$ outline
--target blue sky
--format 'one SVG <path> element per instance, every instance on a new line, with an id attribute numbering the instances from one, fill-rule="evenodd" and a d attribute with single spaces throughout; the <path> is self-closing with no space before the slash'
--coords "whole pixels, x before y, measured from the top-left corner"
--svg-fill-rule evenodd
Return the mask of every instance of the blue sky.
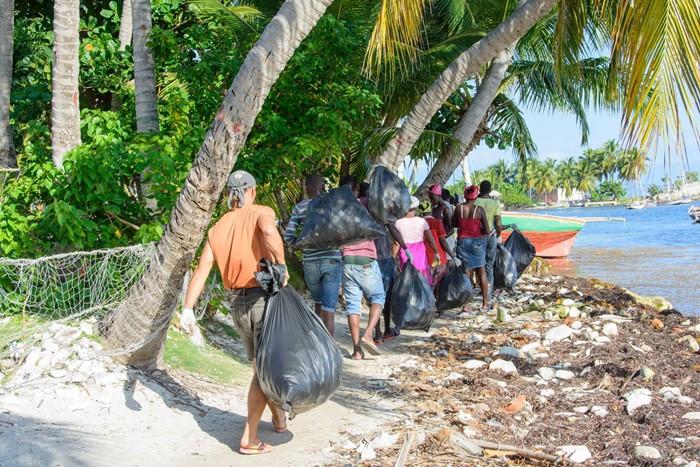
<path id="1" fill-rule="evenodd" d="M 580 156 L 582 152 L 580 130 L 573 115 L 559 113 L 546 113 L 531 111 L 526 111 L 525 116 L 538 149 L 539 156 L 542 160 L 550 157 L 556 159 L 563 159 L 571 156 L 576 157 Z M 607 112 L 590 111 L 588 119 L 590 128 L 589 147 L 596 148 L 611 139 L 618 139 L 620 131 L 620 115 Z M 501 151 L 497 149 L 488 148 L 485 144 L 481 144 L 470 155 L 470 170 L 482 169 L 501 158 L 510 161 L 514 160 L 514 156 L 510 150 Z M 688 149 L 689 170 L 700 171 L 700 152 L 687 119 L 684 131 L 685 138 Z M 665 173 L 663 157 L 661 152 L 650 165 L 650 171 L 643 183 L 659 183 Z M 674 178 L 680 173 L 682 165 L 680 157 L 674 157 L 671 166 L 672 175 Z M 419 177 L 425 175 L 426 171 L 422 167 L 419 171 Z M 461 178 L 461 173 L 459 169 L 453 178 Z"/>

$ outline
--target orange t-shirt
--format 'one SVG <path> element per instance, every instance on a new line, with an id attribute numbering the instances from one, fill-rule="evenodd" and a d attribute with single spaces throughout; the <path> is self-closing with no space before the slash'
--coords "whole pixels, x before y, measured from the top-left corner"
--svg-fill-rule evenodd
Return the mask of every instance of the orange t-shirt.
<path id="1" fill-rule="evenodd" d="M 269 207 L 258 205 L 247 205 L 242 208 L 233 210 L 224 215 L 208 232 L 208 241 L 212 249 L 215 261 L 219 268 L 225 289 L 246 288 L 258 287 L 254 275 L 259 270 L 258 261 L 263 258 L 272 259 L 265 244 L 259 225 L 260 218 L 271 217 L 274 222 L 275 212 Z"/>

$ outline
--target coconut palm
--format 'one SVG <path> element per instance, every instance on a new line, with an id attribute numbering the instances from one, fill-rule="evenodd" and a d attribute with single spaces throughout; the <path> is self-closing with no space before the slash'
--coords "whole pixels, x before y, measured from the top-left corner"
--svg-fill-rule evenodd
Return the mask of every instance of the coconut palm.
<path id="1" fill-rule="evenodd" d="M 585 153 L 584 156 L 577 161 L 576 168 L 577 187 L 579 191 L 586 193 L 591 193 L 595 188 L 599 178 L 599 170 L 593 157 L 585 157 Z"/>
<path id="2" fill-rule="evenodd" d="M 546 205 L 548 202 L 548 196 L 557 186 L 557 180 L 556 162 L 552 159 L 548 159 L 543 162 L 534 165 L 529 180 L 529 187 L 535 190 L 539 194 L 544 196 Z"/>
<path id="3" fill-rule="evenodd" d="M 13 35 L 14 13 L 14 0 L 0 0 L 0 168 L 13 168 L 16 164 L 16 158 L 9 118 L 10 100 L 13 65 Z"/>
<path id="4" fill-rule="evenodd" d="M 53 25 L 54 35 L 54 51 L 52 67 L 51 141 L 53 162 L 57 167 L 62 168 L 65 154 L 81 143 L 78 81 L 79 77 L 79 0 L 55 0 Z"/>
<path id="5" fill-rule="evenodd" d="M 120 46 L 120 50 L 124 50 L 131 44 L 132 34 L 132 0 L 122 0 L 122 10 L 120 20 L 119 40 Z"/>
<path id="6" fill-rule="evenodd" d="M 625 75 L 623 93 L 623 128 L 627 143 L 635 142 L 646 148 L 663 136 L 668 141 L 673 135 L 667 130 L 681 127 L 680 115 L 685 111 L 693 125 L 696 121 L 691 109 L 700 107 L 700 13 L 694 0 L 675 0 L 667 2 L 652 0 L 603 0 L 596 2 L 593 10 L 588 7 L 589 2 L 582 0 L 526 0 L 500 25 L 458 57 L 434 82 L 404 119 L 398 131 L 378 160 L 387 165 L 391 166 L 408 154 L 421 133 L 440 106 L 463 82 L 499 53 L 505 50 L 548 13 L 555 4 L 559 5 L 557 30 L 558 63 L 562 64 L 567 56 L 572 56 L 581 48 L 587 26 L 594 23 L 610 30 L 612 41 L 610 76 Z M 682 138 L 682 132 L 675 132 L 676 138 Z"/>
<path id="7" fill-rule="evenodd" d="M 556 167 L 557 177 L 557 184 L 564 190 L 567 197 L 571 197 L 573 190 L 577 188 L 578 183 L 576 169 L 576 161 L 572 156 L 567 159 L 559 162 Z"/>
<path id="8" fill-rule="evenodd" d="M 134 78 L 136 107 L 136 120 L 137 132 L 145 132 L 158 131 L 159 127 L 157 107 L 157 97 L 153 56 L 147 44 L 152 25 L 151 16 L 151 5 L 150 0 L 133 0 L 132 6 L 133 40 Z"/>
<path id="9" fill-rule="evenodd" d="M 155 257 L 138 283 L 130 289 L 126 299 L 102 322 L 106 345 L 126 353 L 124 360 L 142 368 L 155 368 L 161 364 L 163 343 L 170 318 L 177 303 L 184 276 L 202 239 L 224 186 L 268 93 L 298 46 L 316 24 L 332 0 L 287 0 L 266 27 L 259 39 L 247 55 L 226 95 L 210 129 L 207 133 L 176 203 L 163 235 L 157 244 Z"/>

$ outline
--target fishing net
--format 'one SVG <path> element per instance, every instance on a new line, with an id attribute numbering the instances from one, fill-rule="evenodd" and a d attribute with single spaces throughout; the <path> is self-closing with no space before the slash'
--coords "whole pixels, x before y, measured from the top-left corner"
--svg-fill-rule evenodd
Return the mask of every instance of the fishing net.
<path id="1" fill-rule="evenodd" d="M 120 248 L 68 253 L 34 259 L 16 259 L 0 258 L 0 358 L 4 358 L 12 349 L 11 343 L 40 335 L 45 328 L 55 322 L 90 318 L 111 321 L 110 316 L 117 317 L 116 311 L 129 292 L 153 263 L 155 256 L 155 244 L 147 244 Z M 136 348 L 154 333 L 155 329 L 147 330 L 134 328 L 130 346 L 115 350 L 127 352 Z M 148 308 L 150 297 L 146 294 L 141 297 L 144 310 Z"/>

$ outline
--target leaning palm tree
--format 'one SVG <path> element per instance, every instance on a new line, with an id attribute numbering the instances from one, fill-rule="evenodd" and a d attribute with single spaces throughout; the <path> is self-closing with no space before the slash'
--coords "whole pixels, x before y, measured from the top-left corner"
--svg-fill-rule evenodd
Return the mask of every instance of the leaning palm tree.
<path id="1" fill-rule="evenodd" d="M 14 13 L 14 0 L 0 0 L 0 168 L 13 168 L 16 164 L 16 158 L 10 125 L 10 117 L 9 113 L 10 105 L 10 100 L 13 66 L 13 35 Z"/>
<path id="2" fill-rule="evenodd" d="M 316 24 L 332 0 L 287 0 L 267 26 L 253 48 L 249 51 L 220 107 L 198 153 L 174 207 L 170 221 L 156 247 L 156 254 L 139 282 L 129 290 L 127 297 L 102 323 L 106 344 L 113 349 L 124 353 L 124 360 L 140 368 L 154 368 L 162 364 L 162 351 L 167 327 L 177 302 L 184 276 L 202 239 L 229 174 L 233 167 L 267 95 L 295 50 Z"/>
<path id="3" fill-rule="evenodd" d="M 668 142 L 673 138 L 682 139 L 683 132 L 669 132 L 682 126 L 681 114 L 685 113 L 694 126 L 696 118 L 692 109 L 700 106 L 700 13 L 695 0 L 676 0 L 665 2 L 654 0 L 597 0 L 593 10 L 588 9 L 588 0 L 525 0 L 511 16 L 452 62 L 423 95 L 403 121 L 395 136 L 377 160 L 391 166 L 408 154 L 423 130 L 442 104 L 467 78 L 508 47 L 548 13 L 555 4 L 559 5 L 559 22 L 557 26 L 557 42 L 560 46 L 559 63 L 581 47 L 585 28 L 592 22 L 601 24 L 610 30 L 612 40 L 610 76 L 625 76 L 622 94 L 622 125 L 626 144 L 636 143 L 643 147 L 648 147 L 661 138 Z"/>
<path id="4" fill-rule="evenodd" d="M 134 77 L 136 108 L 136 119 L 137 133 L 158 131 L 159 127 L 157 107 L 157 96 L 153 56 L 147 44 L 152 25 L 150 0 L 133 0 L 132 7 L 133 41 Z"/>
<path id="5" fill-rule="evenodd" d="M 53 25 L 54 33 L 54 52 L 52 68 L 51 140 L 53 161 L 56 166 L 61 168 L 66 153 L 81 143 L 80 124 L 79 93 L 78 87 L 79 71 L 79 0 L 55 0 Z"/>

